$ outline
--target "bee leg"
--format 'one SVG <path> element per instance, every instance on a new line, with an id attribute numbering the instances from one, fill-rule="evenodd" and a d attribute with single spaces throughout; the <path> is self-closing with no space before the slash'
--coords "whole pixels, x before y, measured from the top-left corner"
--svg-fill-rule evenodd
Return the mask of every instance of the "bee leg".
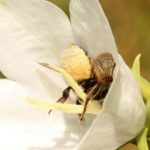
<path id="1" fill-rule="evenodd" d="M 57 104 L 59 102 L 63 103 L 68 99 L 70 90 L 71 90 L 71 87 L 70 86 L 66 88 L 63 92 L 62 97 L 58 99 Z"/>
<path id="2" fill-rule="evenodd" d="M 87 106 L 89 102 L 93 97 L 93 95 L 98 89 L 99 85 L 95 85 L 88 94 L 84 104 L 84 108 L 82 114 L 80 116 L 80 121 L 83 121 L 84 119 L 84 115 L 86 111 L 87 107 Z"/>
<path id="3" fill-rule="evenodd" d="M 80 115 L 79 113 L 79 120 L 82 121 L 84 120 L 84 115 L 86 111 L 88 103 L 89 103 L 90 99 L 90 97 L 88 97 L 85 102 L 84 106 L 83 111 Z"/>
<path id="4" fill-rule="evenodd" d="M 83 102 L 83 100 L 79 98 L 76 100 L 76 104 L 79 105 L 81 105 Z M 80 119 L 82 114 L 80 113 L 78 115 L 80 121 Z M 84 119 L 83 117 L 82 122 Z"/>
<path id="5" fill-rule="evenodd" d="M 62 97 L 57 100 L 57 104 L 59 101 L 61 103 L 65 103 L 65 102 L 68 98 L 69 97 L 69 93 L 72 88 L 70 86 L 66 88 L 63 92 Z M 49 110 L 48 114 L 50 114 L 52 110 Z"/>

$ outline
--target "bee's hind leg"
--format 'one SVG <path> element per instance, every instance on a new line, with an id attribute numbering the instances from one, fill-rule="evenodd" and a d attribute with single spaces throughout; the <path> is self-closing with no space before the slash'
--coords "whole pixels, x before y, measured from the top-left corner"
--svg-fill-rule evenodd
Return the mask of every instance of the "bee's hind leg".
<path id="1" fill-rule="evenodd" d="M 66 88 L 63 92 L 62 97 L 57 100 L 57 104 L 59 102 L 62 103 L 66 103 L 64 102 L 68 99 L 70 91 L 72 88 L 70 86 Z M 49 110 L 48 114 L 50 114 L 52 110 Z"/>

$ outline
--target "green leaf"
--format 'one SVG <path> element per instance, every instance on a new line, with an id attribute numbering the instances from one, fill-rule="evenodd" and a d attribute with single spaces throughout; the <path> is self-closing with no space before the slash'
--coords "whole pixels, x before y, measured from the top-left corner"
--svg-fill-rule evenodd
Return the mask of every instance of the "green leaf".
<path id="1" fill-rule="evenodd" d="M 149 150 L 147 140 L 147 136 L 148 128 L 146 127 L 141 134 L 138 139 L 137 145 L 137 149 L 140 150 Z"/>
<path id="2" fill-rule="evenodd" d="M 150 84 L 147 80 L 142 77 L 140 77 L 140 83 L 142 92 L 144 99 L 150 99 Z"/>
<path id="3" fill-rule="evenodd" d="M 148 145 L 147 137 L 150 126 L 150 99 L 147 99 L 146 106 L 146 119 L 145 128 L 141 134 L 138 139 L 138 145 L 137 143 L 138 150 L 149 150 Z"/>
<path id="4" fill-rule="evenodd" d="M 150 99 L 148 99 L 146 105 L 146 128 L 147 126 L 149 130 L 150 128 Z"/>
<path id="5" fill-rule="evenodd" d="M 143 97 L 145 101 L 150 98 L 150 83 L 145 79 L 141 76 L 140 75 L 140 58 L 141 54 L 138 54 L 135 59 L 132 67 L 132 70 L 135 76 L 135 77 L 137 80 L 140 86 Z"/>
<path id="6" fill-rule="evenodd" d="M 140 60 L 141 54 L 138 54 L 135 59 L 132 67 L 132 70 L 139 84 L 140 84 Z"/>

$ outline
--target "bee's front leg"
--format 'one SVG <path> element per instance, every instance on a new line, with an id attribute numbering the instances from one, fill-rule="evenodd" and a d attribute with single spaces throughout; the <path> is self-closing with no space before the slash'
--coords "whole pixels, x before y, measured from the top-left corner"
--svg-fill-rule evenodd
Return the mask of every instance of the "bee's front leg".
<path id="1" fill-rule="evenodd" d="M 83 111 L 80 115 L 79 113 L 79 120 L 82 121 L 84 120 L 84 115 L 87 109 L 87 106 L 90 100 L 90 97 L 88 97 L 85 102 L 84 105 Z"/>
<path id="2" fill-rule="evenodd" d="M 57 100 L 57 104 L 59 102 L 62 103 L 66 103 L 64 102 L 68 99 L 70 91 L 72 88 L 70 86 L 66 88 L 63 92 L 62 97 Z M 50 114 L 52 110 L 49 110 L 48 114 Z"/>
<path id="3" fill-rule="evenodd" d="M 87 109 L 87 106 L 90 100 L 92 99 L 99 88 L 99 86 L 97 83 L 90 91 L 87 95 L 87 97 L 85 101 L 83 111 L 80 115 L 80 121 L 83 121 L 84 119 L 84 115 Z"/>
<path id="4" fill-rule="evenodd" d="M 83 111 L 80 115 L 79 113 L 79 120 L 82 121 L 84 120 L 84 115 L 87 109 L 87 106 L 90 100 L 90 98 L 87 98 L 85 101 Z"/>

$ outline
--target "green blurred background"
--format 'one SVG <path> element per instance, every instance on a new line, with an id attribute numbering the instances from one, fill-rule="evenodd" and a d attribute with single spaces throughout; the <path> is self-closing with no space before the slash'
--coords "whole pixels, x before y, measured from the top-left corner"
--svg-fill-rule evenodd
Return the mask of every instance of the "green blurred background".
<path id="1" fill-rule="evenodd" d="M 112 29 L 116 42 L 119 51 L 125 60 L 127 64 L 131 67 L 134 59 L 138 53 L 142 53 L 141 62 L 141 73 L 146 79 L 150 80 L 150 0 L 100 0 L 102 6 L 108 19 Z M 69 0 L 49 0 L 57 5 L 65 11 L 68 16 L 69 12 L 68 8 L 69 4 Z"/>

